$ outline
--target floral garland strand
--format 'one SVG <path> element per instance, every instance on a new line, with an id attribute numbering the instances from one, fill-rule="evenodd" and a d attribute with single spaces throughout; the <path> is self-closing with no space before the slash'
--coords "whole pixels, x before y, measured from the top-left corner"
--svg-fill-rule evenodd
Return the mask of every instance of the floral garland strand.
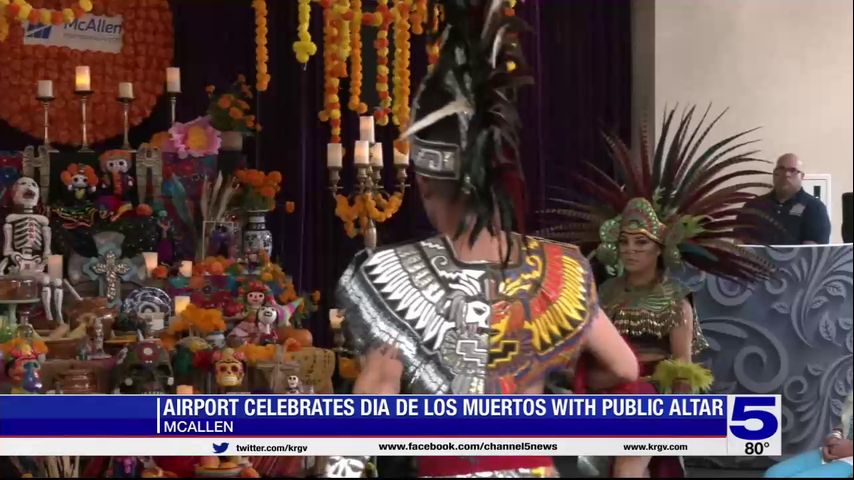
<path id="1" fill-rule="evenodd" d="M 10 4 L 10 0 L 0 0 L 0 14 L 2 14 L 4 9 L 15 19 L 22 23 L 27 20 L 30 24 L 53 25 L 61 25 L 66 23 L 70 23 L 88 13 L 94 8 L 92 0 L 77 0 L 72 6 L 58 10 L 43 8 L 34 8 L 27 0 L 13 0 Z M 2 33 L 3 28 L 0 24 L 0 41 L 4 40 L 5 36 Z M 8 24 L 6 21 L 6 30 L 8 30 Z"/>
<path id="2" fill-rule="evenodd" d="M 351 5 L 351 10 L 352 16 L 350 20 L 351 49 L 350 60 L 350 96 L 348 104 L 348 108 L 352 111 L 362 114 L 366 113 L 368 108 L 366 104 L 361 101 L 361 95 L 363 78 L 362 57 L 361 53 L 362 49 L 361 30 L 363 18 L 361 0 L 352 0 Z"/>
<path id="3" fill-rule="evenodd" d="M 367 228 L 369 219 L 381 224 L 398 213 L 403 201 L 403 195 L 400 191 L 390 195 L 377 192 L 373 194 L 367 193 L 357 195 L 351 205 L 347 196 L 336 194 L 336 205 L 335 214 L 344 224 L 345 231 L 350 238 L 354 238 Z M 359 228 L 356 227 L 355 221 L 359 221 Z"/>
<path id="4" fill-rule="evenodd" d="M 412 33 L 418 35 L 424 34 L 424 26 L 427 20 L 427 0 L 416 0 L 414 7 L 410 16 L 410 21 L 412 25 Z"/>
<path id="5" fill-rule="evenodd" d="M 379 22 L 379 28 L 375 45 L 377 52 L 377 65 L 376 88 L 380 101 L 379 107 L 374 113 L 376 123 L 381 126 L 386 126 L 389 122 L 389 114 L 392 101 L 389 91 L 389 77 L 390 71 L 388 66 L 389 62 L 388 58 L 389 50 L 388 31 L 393 19 L 392 13 L 388 7 L 388 0 L 378 0 L 379 4 L 375 16 L 375 23 Z"/>
<path id="6" fill-rule="evenodd" d="M 310 57 L 316 54 L 317 50 L 317 46 L 312 40 L 309 30 L 310 20 L 310 0 L 299 0 L 298 13 L 298 41 L 293 43 L 293 50 L 299 63 L 305 64 L 309 61 Z"/>
<path id="7" fill-rule="evenodd" d="M 431 33 L 435 39 L 427 42 L 426 46 L 428 65 L 428 72 L 438 62 L 440 50 L 439 40 L 437 36 L 438 34 L 442 12 L 440 4 L 436 4 L 434 7 L 431 26 Z"/>
<path id="8" fill-rule="evenodd" d="M 268 66 L 269 54 L 267 46 L 267 36 L 268 32 L 267 19 L 267 5 L 266 0 L 253 0 L 252 5 L 255 11 L 256 33 L 256 91 L 261 92 L 266 91 L 271 77 L 268 72 Z"/>
<path id="9" fill-rule="evenodd" d="M 395 49 L 393 82 L 394 88 L 392 115 L 392 123 L 397 126 L 408 125 L 409 119 L 410 75 L 410 25 L 409 21 L 412 8 L 412 0 L 399 0 L 396 7 L 395 22 Z"/>

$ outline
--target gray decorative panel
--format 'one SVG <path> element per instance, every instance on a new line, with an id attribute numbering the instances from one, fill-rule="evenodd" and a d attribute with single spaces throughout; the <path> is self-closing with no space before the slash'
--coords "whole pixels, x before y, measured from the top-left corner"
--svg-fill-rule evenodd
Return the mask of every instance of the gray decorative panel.
<path id="1" fill-rule="evenodd" d="M 852 388 L 852 298 L 852 244 L 835 246 L 756 248 L 758 252 L 773 262 L 778 270 L 770 281 L 745 286 L 693 271 L 683 271 L 676 275 L 694 292 L 694 301 L 700 320 L 700 324 L 710 343 L 710 348 L 698 359 L 712 370 L 715 376 L 714 394 L 782 394 L 783 432 L 783 455 L 799 453 L 819 446 L 822 440 L 838 421 L 845 398 Z M 764 467 L 771 463 L 766 459 L 730 457 L 726 458 L 690 459 L 689 463 L 735 468 Z"/>

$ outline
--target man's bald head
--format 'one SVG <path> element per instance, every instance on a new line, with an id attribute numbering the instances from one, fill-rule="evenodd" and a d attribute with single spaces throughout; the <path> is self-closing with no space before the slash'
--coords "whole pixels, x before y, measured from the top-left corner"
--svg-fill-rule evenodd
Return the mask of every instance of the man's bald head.
<path id="1" fill-rule="evenodd" d="M 803 169 L 803 163 L 795 153 L 787 153 L 782 155 L 778 158 L 774 172 L 774 192 L 779 200 L 786 200 L 796 194 L 801 188 L 804 174 Z"/>

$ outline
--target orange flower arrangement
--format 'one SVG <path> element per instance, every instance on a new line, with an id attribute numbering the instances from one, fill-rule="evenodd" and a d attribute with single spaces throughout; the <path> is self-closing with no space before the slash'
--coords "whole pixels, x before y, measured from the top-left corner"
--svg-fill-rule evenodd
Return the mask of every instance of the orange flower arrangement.
<path id="1" fill-rule="evenodd" d="M 268 13 L 266 0 L 253 0 L 252 5 L 255 11 L 256 33 L 256 87 L 257 91 L 262 92 L 267 90 L 270 79 L 267 63 L 269 59 L 269 54 L 267 46 L 267 36 L 268 32 L 267 19 L 267 13 Z"/>
<path id="2" fill-rule="evenodd" d="M 282 180 L 282 176 L 280 172 L 274 171 L 267 174 L 258 170 L 238 170 L 235 175 L 241 185 L 243 191 L 242 200 L 243 207 L 248 211 L 260 211 L 264 210 L 268 211 L 273 209 L 275 205 L 275 197 L 280 190 L 280 184 Z"/>
<path id="3" fill-rule="evenodd" d="M 115 101 L 115 86 L 122 81 L 134 81 L 135 100 L 131 106 L 129 121 L 131 127 L 137 126 L 150 115 L 165 86 L 165 68 L 172 65 L 173 47 L 172 15 L 168 0 L 97 0 L 92 10 L 92 14 L 107 13 L 123 16 L 123 43 L 121 52 L 117 54 L 76 50 L 65 47 L 34 45 L 23 46 L 24 27 L 18 22 L 11 22 L 9 36 L 0 47 L 0 63 L 3 67 L 3 73 L 0 77 L 0 117 L 13 127 L 37 138 L 43 136 L 43 120 L 40 114 L 41 106 L 35 98 L 34 87 L 39 79 L 53 79 L 55 99 L 51 106 L 51 136 L 56 145 L 80 145 L 80 109 L 78 99 L 74 92 L 74 66 L 89 65 L 94 93 L 90 99 L 89 140 L 93 144 L 122 134 L 122 105 Z M 28 0 L 33 8 L 51 7 L 59 4 L 46 0 Z M 74 7 L 80 8 L 79 2 L 62 10 L 65 20 L 69 11 L 76 17 Z M 13 1 L 7 8 L 7 19 L 9 11 L 23 8 Z M 71 3 L 65 0 L 63 6 Z"/>
<path id="4" fill-rule="evenodd" d="M 418 35 L 424 34 L 424 25 L 427 20 L 427 0 L 415 0 L 415 6 L 410 16 L 410 22 L 412 25 L 412 33 Z"/>
<path id="5" fill-rule="evenodd" d="M 352 205 L 346 196 L 340 194 L 336 195 L 336 203 L 335 214 L 344 224 L 345 231 L 349 237 L 353 238 L 365 230 L 368 224 L 369 219 L 381 224 L 398 213 L 403 201 L 403 195 L 399 191 L 391 195 L 376 193 L 372 195 L 367 193 L 356 196 Z M 354 224 L 359 221 L 359 228 Z"/>
<path id="6" fill-rule="evenodd" d="M 215 332 L 225 332 L 225 327 L 222 311 L 214 309 L 204 309 L 190 304 L 175 321 L 171 322 L 168 331 L 169 334 L 174 334 L 189 330 L 195 333 L 199 333 L 205 335 Z"/>

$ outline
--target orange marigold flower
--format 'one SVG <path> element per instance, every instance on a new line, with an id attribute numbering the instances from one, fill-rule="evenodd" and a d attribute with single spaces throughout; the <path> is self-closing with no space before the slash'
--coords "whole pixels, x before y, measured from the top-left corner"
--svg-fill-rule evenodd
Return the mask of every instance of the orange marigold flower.
<path id="1" fill-rule="evenodd" d="M 234 119 L 238 120 L 242 119 L 244 115 L 242 110 L 236 107 L 231 107 L 229 110 L 229 116 Z"/>
<path id="2" fill-rule="evenodd" d="M 286 212 L 289 213 L 289 214 L 294 212 L 295 210 L 295 202 L 291 201 L 287 201 L 285 205 Z"/>
<path id="3" fill-rule="evenodd" d="M 260 194 L 264 197 L 270 199 L 274 197 L 276 193 L 276 190 L 272 187 L 268 186 L 265 186 L 260 189 Z"/>
<path id="4" fill-rule="evenodd" d="M 152 276 L 156 279 L 166 279 L 168 275 L 168 271 L 167 267 L 161 265 L 161 266 L 156 267 L 152 272 Z"/>
<path id="5" fill-rule="evenodd" d="M 270 181 L 277 184 L 281 182 L 283 178 L 281 173 L 278 171 L 272 171 L 267 176 Z"/>
<path id="6" fill-rule="evenodd" d="M 230 95 L 222 95 L 217 102 L 217 106 L 223 109 L 227 109 L 231 107 L 232 103 L 232 96 Z"/>

